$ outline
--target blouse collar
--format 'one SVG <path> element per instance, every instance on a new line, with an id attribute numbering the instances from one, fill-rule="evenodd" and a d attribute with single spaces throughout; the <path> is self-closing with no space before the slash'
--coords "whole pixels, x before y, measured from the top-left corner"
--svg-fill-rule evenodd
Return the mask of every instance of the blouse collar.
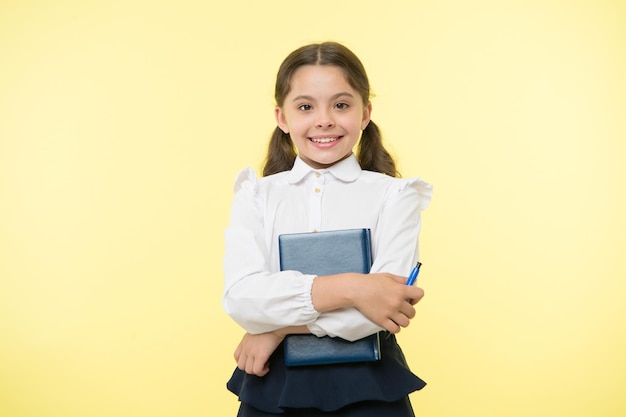
<path id="1" fill-rule="evenodd" d="M 314 169 L 307 164 L 298 156 L 297 156 L 293 167 L 288 175 L 289 182 L 293 184 L 299 182 L 308 174 L 312 172 L 318 172 L 323 173 L 328 172 L 338 179 L 345 182 L 350 182 L 354 181 L 358 178 L 362 170 L 353 152 L 350 156 L 328 168 L 322 169 Z"/>

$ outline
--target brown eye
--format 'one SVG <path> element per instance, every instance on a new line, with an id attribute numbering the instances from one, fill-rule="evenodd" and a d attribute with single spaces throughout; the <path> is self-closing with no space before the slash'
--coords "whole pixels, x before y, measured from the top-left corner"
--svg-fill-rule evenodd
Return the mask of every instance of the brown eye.
<path id="1" fill-rule="evenodd" d="M 306 111 L 311 110 L 312 106 L 307 104 L 303 104 L 299 106 L 298 105 L 298 109 L 304 111 Z"/>
<path id="2" fill-rule="evenodd" d="M 348 108 L 350 106 L 346 103 L 338 103 L 334 106 L 338 109 L 343 110 Z"/>

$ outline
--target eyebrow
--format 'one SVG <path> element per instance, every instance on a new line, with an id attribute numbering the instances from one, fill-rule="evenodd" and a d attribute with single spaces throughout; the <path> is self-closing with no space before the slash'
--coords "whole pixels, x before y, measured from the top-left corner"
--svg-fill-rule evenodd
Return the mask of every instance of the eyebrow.
<path id="1" fill-rule="evenodd" d="M 341 92 L 336 94 L 331 97 L 331 100 L 334 100 L 344 96 L 347 96 L 354 99 L 354 95 L 348 92 Z M 306 95 L 299 95 L 295 97 L 292 101 L 304 100 L 315 101 L 315 100 L 312 96 Z"/>

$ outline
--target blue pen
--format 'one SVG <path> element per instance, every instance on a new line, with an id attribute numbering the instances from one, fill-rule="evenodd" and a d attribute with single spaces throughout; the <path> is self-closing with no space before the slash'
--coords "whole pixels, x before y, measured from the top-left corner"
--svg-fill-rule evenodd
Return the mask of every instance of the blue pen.
<path id="1" fill-rule="evenodd" d="M 418 261 L 415 266 L 412 270 L 407 280 L 406 286 L 412 286 L 416 281 L 422 264 Z"/>

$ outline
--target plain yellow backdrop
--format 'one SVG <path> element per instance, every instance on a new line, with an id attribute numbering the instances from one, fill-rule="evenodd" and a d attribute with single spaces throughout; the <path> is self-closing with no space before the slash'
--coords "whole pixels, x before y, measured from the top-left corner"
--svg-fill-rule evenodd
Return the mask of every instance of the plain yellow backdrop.
<path id="1" fill-rule="evenodd" d="M 375 92 L 373 119 L 381 126 L 404 176 L 422 176 L 436 187 L 433 202 L 424 215 L 421 286 L 427 291 L 412 325 L 398 336 L 412 367 L 429 385 L 411 396 L 417 416 L 622 416 L 626 414 L 626 320 L 624 251 L 626 247 L 626 5 L 620 1 L 493 0 L 391 1 L 81 1 L 3 0 L 0 4 L 0 415 L 8 417 L 84 417 L 235 416 L 238 401 L 224 387 L 235 365 L 231 355 L 242 333 L 221 310 L 223 237 L 236 173 L 248 165 L 258 170 L 274 120 L 272 91 L 276 69 L 287 53 L 306 42 L 340 40 L 362 57 Z"/>

